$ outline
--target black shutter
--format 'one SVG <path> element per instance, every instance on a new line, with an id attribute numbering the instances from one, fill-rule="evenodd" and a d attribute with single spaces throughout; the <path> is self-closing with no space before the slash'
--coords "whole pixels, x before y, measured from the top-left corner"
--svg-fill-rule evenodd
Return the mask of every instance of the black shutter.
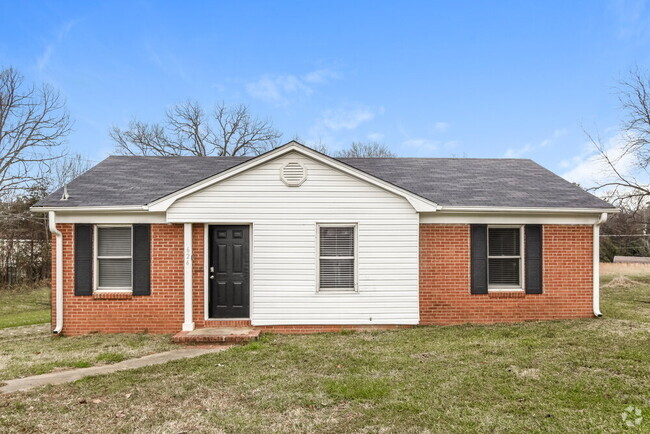
<path id="1" fill-rule="evenodd" d="M 150 295 L 150 225 L 146 224 L 135 224 L 133 227 L 133 296 L 139 296 Z"/>
<path id="2" fill-rule="evenodd" d="M 488 294 L 487 263 L 487 225 L 470 225 L 471 235 L 471 294 Z"/>
<path id="3" fill-rule="evenodd" d="M 525 292 L 528 294 L 542 294 L 542 225 L 525 225 Z"/>
<path id="4" fill-rule="evenodd" d="M 93 227 L 89 224 L 76 224 L 75 228 L 74 243 L 75 247 L 74 260 L 75 280 L 74 291 L 75 296 L 87 296 L 92 295 L 92 285 L 93 239 Z"/>

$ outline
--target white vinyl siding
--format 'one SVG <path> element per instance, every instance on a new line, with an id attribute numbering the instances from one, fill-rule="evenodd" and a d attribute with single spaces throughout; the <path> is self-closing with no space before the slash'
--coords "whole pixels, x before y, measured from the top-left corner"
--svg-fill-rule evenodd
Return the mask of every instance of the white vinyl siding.
<path id="1" fill-rule="evenodd" d="M 401 197 L 297 153 L 290 153 L 181 199 L 168 208 L 168 222 L 188 222 L 222 224 L 251 224 L 251 322 L 256 325 L 324 324 L 417 324 L 419 317 L 418 284 L 418 253 L 419 223 L 418 215 L 408 201 Z M 319 291 L 318 267 L 319 261 L 318 226 L 354 222 L 356 226 L 356 291 Z M 280 178 L 280 169 L 290 162 L 297 162 L 306 169 L 308 176 L 300 187 L 289 187 Z"/>
<path id="2" fill-rule="evenodd" d="M 132 226 L 95 226 L 95 238 L 96 284 L 97 291 L 131 291 L 132 287 Z"/>

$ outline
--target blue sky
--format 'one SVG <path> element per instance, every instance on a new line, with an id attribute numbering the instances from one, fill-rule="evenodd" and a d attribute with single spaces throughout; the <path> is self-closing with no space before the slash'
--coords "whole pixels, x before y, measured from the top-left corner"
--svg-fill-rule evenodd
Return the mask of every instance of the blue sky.
<path id="1" fill-rule="evenodd" d="M 113 146 L 107 134 L 112 125 L 125 127 L 131 117 L 156 122 L 170 105 L 190 99 L 205 103 L 247 104 L 256 115 L 272 119 L 287 141 L 298 135 L 307 144 L 321 142 L 336 150 L 354 141 L 380 141 L 402 156 L 528 157 L 571 179 L 587 184 L 595 169 L 583 127 L 614 143 L 621 114 L 613 88 L 632 66 L 650 70 L 650 7 L 642 1 L 469 1 L 465 2 L 369 1 L 327 1 L 98 2 L 92 1 L 4 2 L 0 16 L 0 66 L 15 66 L 31 81 L 52 83 L 65 95 L 74 125 L 68 147 L 97 162 L 111 152 Z"/>

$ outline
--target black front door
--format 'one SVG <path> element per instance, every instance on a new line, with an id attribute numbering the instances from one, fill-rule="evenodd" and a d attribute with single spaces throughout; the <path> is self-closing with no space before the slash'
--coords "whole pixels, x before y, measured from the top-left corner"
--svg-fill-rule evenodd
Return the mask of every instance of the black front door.
<path id="1" fill-rule="evenodd" d="M 249 230 L 248 226 L 220 226 L 209 226 L 209 311 L 209 318 L 249 318 Z"/>

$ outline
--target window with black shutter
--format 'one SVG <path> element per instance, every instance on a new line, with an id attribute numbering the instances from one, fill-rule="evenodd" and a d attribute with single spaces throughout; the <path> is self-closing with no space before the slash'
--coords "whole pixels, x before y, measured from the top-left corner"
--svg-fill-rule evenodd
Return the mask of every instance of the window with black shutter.
<path id="1" fill-rule="evenodd" d="M 151 294 L 151 225 L 147 224 L 121 225 L 105 225 L 75 224 L 75 252 L 74 256 L 75 282 L 74 294 L 78 296 L 92 295 L 93 291 L 104 292 L 130 292 L 134 296 L 145 296 Z"/>
<path id="2" fill-rule="evenodd" d="M 542 282 L 543 272 L 543 225 L 520 225 L 516 226 L 473 224 L 470 229 L 471 249 L 471 294 L 486 294 L 492 291 L 521 291 L 525 290 L 526 294 L 543 294 Z"/>

